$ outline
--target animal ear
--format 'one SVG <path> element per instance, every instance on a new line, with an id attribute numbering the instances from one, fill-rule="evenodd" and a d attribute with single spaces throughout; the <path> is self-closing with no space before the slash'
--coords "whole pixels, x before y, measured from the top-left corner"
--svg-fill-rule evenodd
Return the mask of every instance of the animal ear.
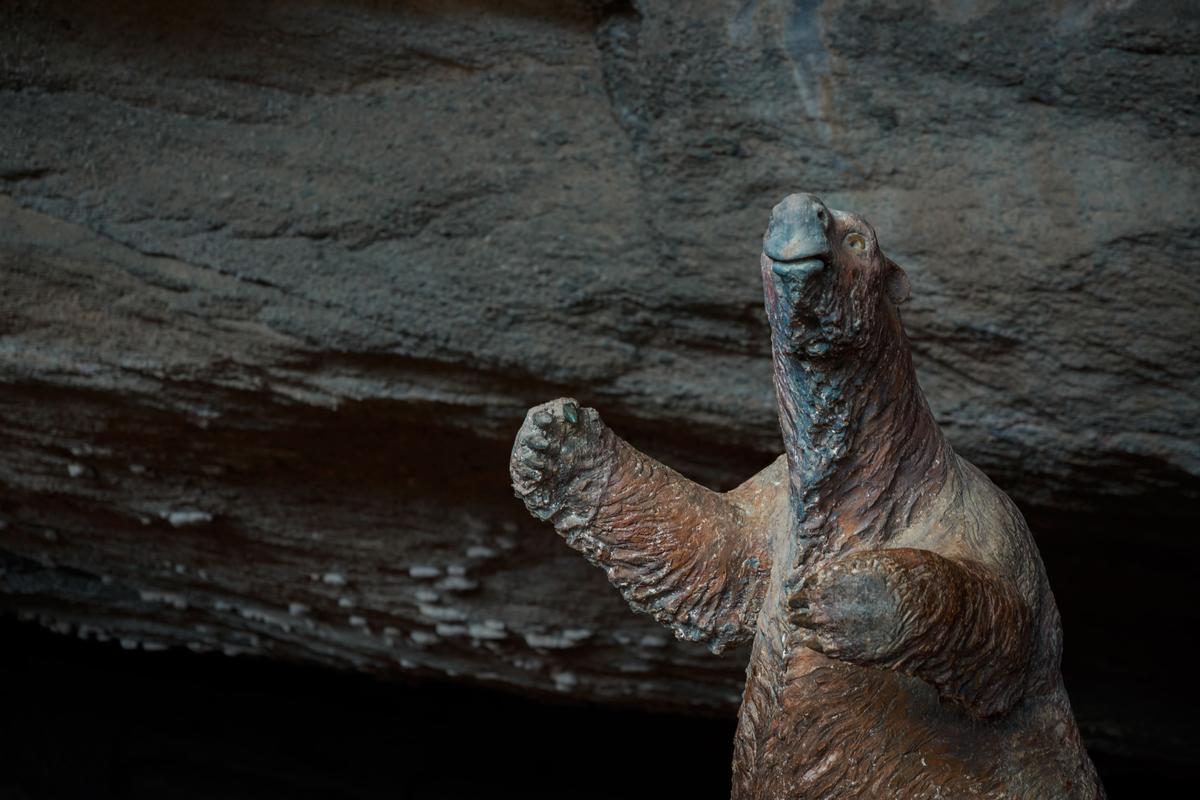
<path id="1" fill-rule="evenodd" d="M 886 259 L 887 274 L 885 278 L 885 289 L 889 298 L 894 304 L 899 305 L 910 299 L 911 295 L 911 286 L 905 271 L 890 259 Z"/>

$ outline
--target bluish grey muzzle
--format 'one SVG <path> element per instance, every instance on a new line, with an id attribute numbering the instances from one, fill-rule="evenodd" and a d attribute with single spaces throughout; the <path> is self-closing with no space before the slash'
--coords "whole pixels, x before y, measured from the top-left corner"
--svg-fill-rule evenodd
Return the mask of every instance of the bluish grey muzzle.
<path id="1" fill-rule="evenodd" d="M 830 249 L 826 230 L 832 215 L 819 199 L 810 194 L 794 194 L 787 197 L 774 207 L 763 241 L 763 252 L 775 262 L 792 262 L 819 257 L 828 257 Z"/>

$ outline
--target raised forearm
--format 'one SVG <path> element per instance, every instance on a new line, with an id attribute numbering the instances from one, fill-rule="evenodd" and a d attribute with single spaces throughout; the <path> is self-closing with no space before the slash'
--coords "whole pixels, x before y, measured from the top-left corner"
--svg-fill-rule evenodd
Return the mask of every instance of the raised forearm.
<path id="1" fill-rule="evenodd" d="M 763 587 L 768 567 L 757 538 L 757 523 L 724 496 L 703 488 L 617 439 L 614 467 L 589 532 L 600 548 L 593 558 L 635 608 L 647 612 L 688 639 L 707 640 L 717 649 L 750 633 Z"/>
<path id="2" fill-rule="evenodd" d="M 513 485 L 535 515 L 552 522 L 568 543 L 602 568 L 633 607 L 674 628 L 681 638 L 706 641 L 715 651 L 749 635 L 768 569 L 755 520 L 725 496 L 704 488 L 634 449 L 602 424 L 593 410 L 551 404 L 532 411 L 513 451 Z"/>
<path id="3" fill-rule="evenodd" d="M 926 680 L 937 688 L 942 696 L 966 707 L 978 716 L 989 716 L 1010 709 L 1023 694 L 1032 647 L 1031 614 L 1029 607 L 1012 586 L 976 563 L 951 561 L 928 551 L 910 550 L 900 556 L 907 561 L 906 578 L 898 584 L 904 610 L 909 621 L 897 652 L 886 659 L 888 666 Z"/>

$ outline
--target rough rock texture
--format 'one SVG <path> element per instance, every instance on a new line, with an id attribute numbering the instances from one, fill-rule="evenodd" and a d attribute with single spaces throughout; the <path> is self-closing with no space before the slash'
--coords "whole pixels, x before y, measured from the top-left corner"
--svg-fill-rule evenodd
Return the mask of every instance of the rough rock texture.
<path id="1" fill-rule="evenodd" d="M 693 645 L 670 642 L 512 500 L 505 470 L 508 445 L 528 405 L 571 392 L 637 446 L 715 486 L 728 488 L 772 461 L 780 449 L 756 256 L 769 207 L 802 188 L 865 213 L 914 284 L 906 315 L 922 384 L 952 444 L 1029 509 L 1141 510 L 1162 552 L 1193 554 L 1181 533 L 1196 522 L 1200 485 L 1200 380 L 1197 375 L 1200 121 L 1195 94 L 1200 30 L 1183 3 L 887 3 L 717 3 L 378 2 L 14 2 L 0 11 L 0 605 L 59 627 L 151 647 L 176 645 L 265 654 L 392 674 L 455 675 L 524 689 L 731 709 L 741 684 L 745 652 L 714 658 Z M 1141 567 L 1120 530 L 1092 562 L 1064 558 L 1054 586 L 1083 588 L 1075 607 L 1090 616 L 1092 598 L 1138 613 L 1075 568 L 1121 562 L 1122 575 L 1171 575 L 1172 565 Z M 1062 601 L 1071 656 L 1071 599 Z"/>

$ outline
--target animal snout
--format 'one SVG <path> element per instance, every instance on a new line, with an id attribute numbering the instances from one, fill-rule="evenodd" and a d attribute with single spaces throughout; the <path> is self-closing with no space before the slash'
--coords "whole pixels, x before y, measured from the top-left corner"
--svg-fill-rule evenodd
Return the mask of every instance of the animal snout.
<path id="1" fill-rule="evenodd" d="M 827 233 L 831 215 L 828 209 L 820 199 L 810 194 L 799 193 L 790 195 L 774 207 L 763 241 L 763 253 L 775 262 L 792 262 L 828 256 L 830 250 Z"/>

